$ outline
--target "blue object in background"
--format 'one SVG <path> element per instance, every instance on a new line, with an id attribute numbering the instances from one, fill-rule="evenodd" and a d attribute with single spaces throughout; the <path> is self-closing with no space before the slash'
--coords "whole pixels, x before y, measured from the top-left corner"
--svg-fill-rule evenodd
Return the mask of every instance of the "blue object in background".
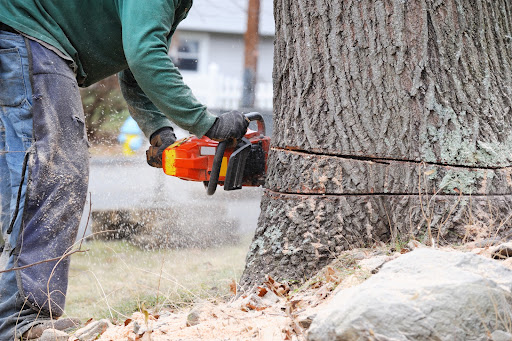
<path id="1" fill-rule="evenodd" d="M 133 118 L 130 115 L 126 120 L 122 126 L 120 130 L 120 134 L 118 137 L 118 141 L 122 144 L 123 148 L 123 155 L 132 155 L 139 149 L 140 149 L 143 143 L 143 133 Z"/>

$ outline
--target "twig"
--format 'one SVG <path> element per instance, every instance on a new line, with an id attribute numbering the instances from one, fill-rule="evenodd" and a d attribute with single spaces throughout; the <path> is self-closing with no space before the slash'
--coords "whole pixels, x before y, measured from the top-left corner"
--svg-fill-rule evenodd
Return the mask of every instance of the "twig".
<path id="1" fill-rule="evenodd" d="M 89 251 L 89 249 L 85 250 L 75 250 L 71 252 L 67 253 L 62 256 L 44 260 L 34 263 L 19 267 L 16 267 L 0 271 L 0 274 L 3 273 L 14 271 L 21 270 L 34 266 L 49 262 L 58 261 L 64 258 L 66 258 L 76 253 L 84 253 Z"/>

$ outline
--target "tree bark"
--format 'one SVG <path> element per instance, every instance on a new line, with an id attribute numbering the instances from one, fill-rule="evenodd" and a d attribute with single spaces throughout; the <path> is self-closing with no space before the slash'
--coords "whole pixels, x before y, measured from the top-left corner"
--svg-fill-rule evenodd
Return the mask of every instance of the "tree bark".
<path id="1" fill-rule="evenodd" d="M 275 0 L 276 31 L 274 69 L 274 132 L 268 166 L 269 171 L 258 228 L 248 255 L 242 285 L 256 284 L 267 272 L 279 279 L 303 280 L 343 250 L 379 242 L 400 241 L 416 238 L 428 243 L 442 243 L 510 234 L 512 197 L 512 118 L 510 114 L 512 94 L 512 4 L 506 0 L 489 1 L 437 0 L 337 1 Z"/>

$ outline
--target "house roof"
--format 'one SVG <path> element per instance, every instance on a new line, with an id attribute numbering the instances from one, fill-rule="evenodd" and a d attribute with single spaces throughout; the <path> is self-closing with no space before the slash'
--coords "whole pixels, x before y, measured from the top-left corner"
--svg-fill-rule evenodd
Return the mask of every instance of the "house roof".
<path id="1" fill-rule="evenodd" d="M 241 34 L 245 33 L 247 24 L 247 9 L 249 0 L 194 0 L 194 3 L 186 19 L 180 23 L 179 29 L 197 31 Z M 273 36 L 275 32 L 273 13 L 273 0 L 260 0 L 260 34 L 264 36 Z"/>

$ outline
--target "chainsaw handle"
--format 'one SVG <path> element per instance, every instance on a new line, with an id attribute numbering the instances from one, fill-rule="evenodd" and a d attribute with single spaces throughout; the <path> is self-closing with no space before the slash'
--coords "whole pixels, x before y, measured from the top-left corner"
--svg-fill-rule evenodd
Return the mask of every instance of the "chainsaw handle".
<path id="1" fill-rule="evenodd" d="M 216 191 L 219 177 L 225 150 L 230 140 L 220 141 L 217 147 L 213 162 L 211 171 L 210 176 L 207 187 L 207 195 L 212 196 Z M 257 112 L 246 113 L 245 115 L 249 121 L 257 121 L 257 127 L 258 131 L 261 135 L 265 135 L 266 131 L 264 120 L 261 114 Z"/>
<path id="2" fill-rule="evenodd" d="M 214 158 L 210 175 L 210 178 L 207 187 L 207 195 L 213 195 L 216 191 L 221 167 L 224 154 L 228 141 L 222 141 L 218 144 Z"/>
<path id="3" fill-rule="evenodd" d="M 257 125 L 258 133 L 259 133 L 264 136 L 266 133 L 265 123 L 263 118 L 261 114 L 257 112 L 251 112 L 244 115 L 251 121 L 257 121 Z"/>

